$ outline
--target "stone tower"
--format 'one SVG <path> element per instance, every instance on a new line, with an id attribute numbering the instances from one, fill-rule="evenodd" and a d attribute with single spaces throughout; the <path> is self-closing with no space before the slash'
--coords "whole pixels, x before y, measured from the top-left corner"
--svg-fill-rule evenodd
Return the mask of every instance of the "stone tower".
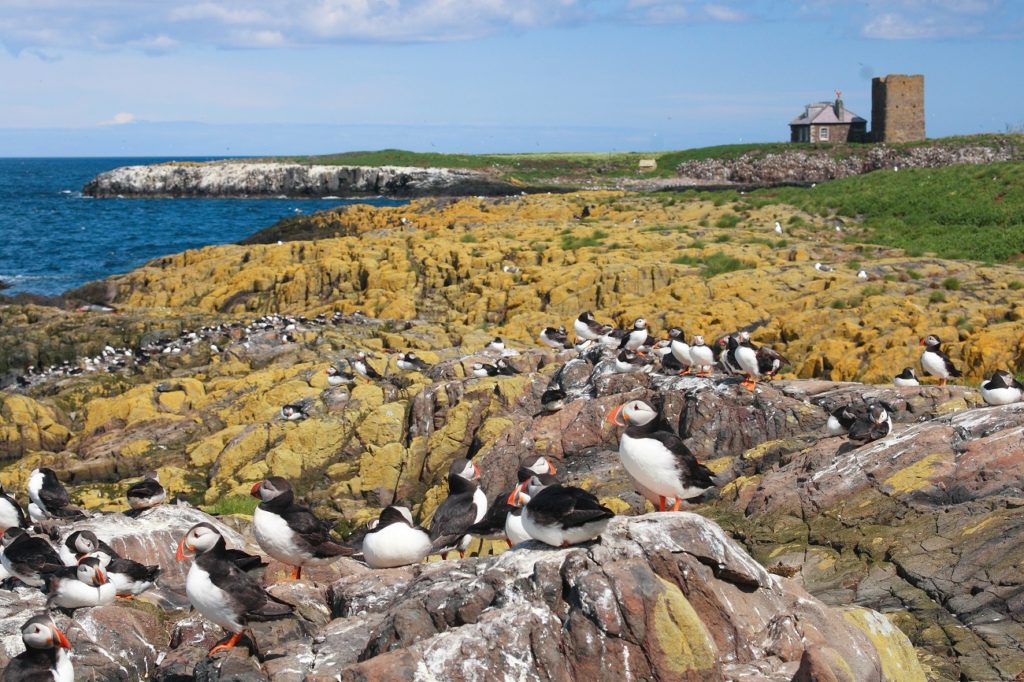
<path id="1" fill-rule="evenodd" d="M 924 75 L 891 75 L 872 78 L 872 121 L 871 140 L 875 142 L 902 142 L 925 140 L 924 89 Z"/>

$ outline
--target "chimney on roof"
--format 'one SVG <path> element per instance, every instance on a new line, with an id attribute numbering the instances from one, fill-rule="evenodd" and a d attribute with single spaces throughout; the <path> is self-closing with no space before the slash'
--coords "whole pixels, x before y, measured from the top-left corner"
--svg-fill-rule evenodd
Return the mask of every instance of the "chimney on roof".
<path id="1" fill-rule="evenodd" d="M 836 90 L 835 93 L 836 97 L 834 105 L 834 112 L 836 117 L 838 121 L 842 122 L 844 117 L 845 111 L 844 104 L 842 100 L 842 93 L 840 90 Z"/>

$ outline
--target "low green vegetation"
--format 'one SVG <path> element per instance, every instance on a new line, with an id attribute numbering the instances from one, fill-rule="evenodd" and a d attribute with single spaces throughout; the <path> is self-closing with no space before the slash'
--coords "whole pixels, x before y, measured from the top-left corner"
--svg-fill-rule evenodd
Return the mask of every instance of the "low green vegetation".
<path id="1" fill-rule="evenodd" d="M 715 223 L 715 227 L 722 228 L 731 228 L 736 226 L 743 219 L 739 215 L 732 213 L 726 213 L 718 218 Z"/>
<path id="2" fill-rule="evenodd" d="M 706 278 L 710 278 L 720 274 L 753 267 L 750 263 L 721 252 L 715 252 L 710 254 L 697 256 L 681 255 L 670 261 L 674 264 L 702 266 L 701 275 Z"/>
<path id="3" fill-rule="evenodd" d="M 961 282 L 958 278 L 954 277 L 950 277 L 945 279 L 942 283 L 943 288 L 947 290 L 954 291 L 958 291 L 961 287 Z"/>
<path id="4" fill-rule="evenodd" d="M 609 235 L 601 230 L 594 230 L 591 234 L 586 236 L 563 232 L 561 235 L 561 248 L 567 251 L 587 247 L 593 247 L 602 245 L 605 238 Z"/>
<path id="5" fill-rule="evenodd" d="M 814 188 L 775 188 L 756 192 L 759 197 L 770 197 L 779 203 L 791 205 L 809 213 L 843 216 L 858 220 L 865 233 L 859 240 L 901 248 L 909 255 L 932 253 L 942 258 L 979 260 L 988 263 L 1003 262 L 1024 251 L 1024 162 L 1007 162 L 983 165 L 965 165 L 931 169 L 910 169 L 897 172 L 881 171 L 821 184 Z"/>
<path id="6" fill-rule="evenodd" d="M 223 497 L 213 504 L 206 507 L 205 509 L 209 514 L 217 516 L 224 515 L 241 514 L 251 516 L 254 512 L 259 500 L 251 496 L 246 495 L 240 496 L 236 495 Z"/>

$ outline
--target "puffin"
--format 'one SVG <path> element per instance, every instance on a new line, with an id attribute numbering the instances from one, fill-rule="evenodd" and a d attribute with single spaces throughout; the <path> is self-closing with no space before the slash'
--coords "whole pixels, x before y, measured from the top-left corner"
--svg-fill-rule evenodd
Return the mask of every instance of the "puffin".
<path id="1" fill-rule="evenodd" d="M 302 567 L 308 564 L 323 564 L 354 553 L 352 548 L 334 541 L 330 536 L 328 524 L 316 517 L 309 508 L 294 503 L 294 488 L 285 478 L 272 476 L 254 484 L 251 489 L 251 495 L 262 500 L 254 512 L 252 526 L 254 535 L 261 549 L 273 558 L 293 568 L 292 579 L 300 579 Z"/>
<path id="2" fill-rule="evenodd" d="M 900 374 L 893 376 L 893 385 L 900 387 L 910 387 L 919 386 L 920 384 L 914 369 L 911 367 L 905 367 Z"/>
<path id="3" fill-rule="evenodd" d="M 716 343 L 718 350 L 718 361 L 725 373 L 729 375 L 735 375 L 743 373 L 735 358 L 735 352 L 738 348 L 739 342 L 736 335 L 729 335 L 729 336 L 718 339 Z"/>
<path id="4" fill-rule="evenodd" d="M 555 547 L 565 547 L 595 540 L 601 535 L 614 515 L 613 511 L 602 505 L 594 495 L 580 488 L 558 484 L 545 486 L 537 479 L 531 479 L 529 498 L 521 514 L 522 528 L 531 538 Z"/>
<path id="5" fill-rule="evenodd" d="M 678 511 L 682 501 L 699 496 L 716 485 L 713 472 L 698 461 L 678 436 L 670 431 L 659 429 L 658 411 L 641 400 L 633 400 L 619 406 L 609 414 L 607 421 L 616 425 L 627 427 L 620 439 L 619 454 L 624 467 L 637 484 L 657 495 L 659 499 L 659 511 L 666 511 L 665 498 L 675 498 L 671 511 Z"/>
<path id="6" fill-rule="evenodd" d="M 30 618 L 21 626 L 21 638 L 27 649 L 10 660 L 3 674 L 2 682 L 74 682 L 74 672 L 72 663 L 66 650 L 70 650 L 71 646 L 66 636 L 53 622 L 49 614 L 40 614 Z"/>
<path id="7" fill-rule="evenodd" d="M 514 513 L 518 516 L 518 511 L 526 501 L 520 501 L 519 495 L 524 493 L 527 483 L 535 476 L 546 486 L 557 482 L 555 475 L 557 470 L 554 464 L 544 456 L 537 456 L 522 463 L 517 473 L 518 484 L 510 491 L 495 496 L 482 519 L 475 523 L 466 530 L 470 534 L 482 537 L 496 536 L 503 533 L 510 547 L 514 544 L 508 534 L 509 522 L 508 515 Z M 521 519 L 517 518 L 512 524 L 521 530 Z"/>
<path id="8" fill-rule="evenodd" d="M 983 400 L 989 405 L 996 406 L 1019 402 L 1024 392 L 1024 386 L 1014 378 L 1012 374 L 1004 370 L 997 370 L 989 380 L 981 384 L 980 390 Z"/>
<path id="9" fill-rule="evenodd" d="M 510 548 L 522 543 L 533 539 L 523 525 L 522 515 L 525 509 L 525 505 L 531 500 L 530 496 L 524 492 L 518 492 L 511 504 L 512 507 L 507 514 L 504 527 L 504 533 L 507 543 Z"/>
<path id="10" fill-rule="evenodd" d="M 773 349 L 767 346 L 760 346 L 756 350 L 759 371 L 761 375 L 770 379 L 775 376 L 782 367 L 790 364 L 786 358 Z"/>
<path id="11" fill-rule="evenodd" d="M 494 365 L 486 363 L 473 363 L 471 370 L 474 377 L 480 378 L 493 377 L 499 374 L 498 368 Z"/>
<path id="12" fill-rule="evenodd" d="M 866 419 L 868 414 L 868 406 L 865 402 L 840 406 L 830 412 L 826 425 L 826 430 L 829 436 L 836 436 L 848 433 L 853 424 L 860 420 Z"/>
<path id="13" fill-rule="evenodd" d="M 740 384 L 751 391 L 755 390 L 758 379 L 761 373 L 758 357 L 758 349 L 753 346 L 747 332 L 740 332 L 734 349 L 730 340 L 730 349 L 731 359 L 747 378 Z"/>
<path id="14" fill-rule="evenodd" d="M 249 619 L 260 620 L 286 617 L 292 613 L 292 607 L 277 600 L 267 593 L 257 580 L 237 567 L 228 557 L 223 536 L 210 523 L 202 522 L 192 527 L 180 540 L 175 558 L 181 562 L 194 553 L 195 558 L 186 578 L 186 594 L 194 607 L 206 618 L 231 633 L 230 638 L 210 649 L 209 656 L 237 645 L 248 625 Z"/>
<path id="15" fill-rule="evenodd" d="M 456 548 L 462 558 L 471 540 L 468 528 L 483 518 L 488 508 L 488 502 L 485 494 L 478 484 L 480 474 L 479 467 L 468 459 L 454 460 L 449 468 L 448 479 L 449 495 L 437 508 L 431 521 L 430 532 L 432 551 L 441 553 L 442 558 L 446 558 L 449 551 Z"/>
<path id="16" fill-rule="evenodd" d="M 574 321 L 574 331 L 577 338 L 592 341 L 596 341 L 613 329 L 610 325 L 600 324 L 589 310 L 580 314 L 578 318 Z"/>
<path id="17" fill-rule="evenodd" d="M 423 372 L 429 369 L 430 365 L 417 356 L 417 355 L 412 351 L 400 354 L 396 362 L 397 367 L 403 371 L 416 371 Z"/>
<path id="18" fill-rule="evenodd" d="M 486 350 L 500 352 L 505 350 L 505 344 L 501 338 L 502 337 L 496 337 L 487 345 Z"/>
<path id="19" fill-rule="evenodd" d="M 700 335 L 695 335 L 689 348 L 689 352 L 693 367 L 696 371 L 697 376 L 710 376 L 712 368 L 715 362 L 713 350 L 705 344 L 704 337 Z"/>
<path id="20" fill-rule="evenodd" d="M 881 404 L 873 403 L 867 408 L 867 414 L 856 421 L 849 428 L 848 437 L 850 441 L 856 441 L 863 444 L 883 438 L 891 432 L 892 424 L 891 418 L 887 410 Z"/>
<path id="21" fill-rule="evenodd" d="M 678 374 L 689 374 L 694 363 L 691 354 L 691 346 L 685 342 L 683 331 L 677 328 L 673 328 L 669 331 L 670 345 L 670 352 L 674 358 L 683 369 Z"/>
<path id="22" fill-rule="evenodd" d="M 105 572 L 108 580 L 115 587 L 117 596 L 131 598 L 141 594 L 155 585 L 156 580 L 162 569 L 156 565 L 144 565 L 131 559 L 111 555 L 102 550 L 96 550 L 87 556 L 97 558 Z"/>
<path id="23" fill-rule="evenodd" d="M 150 471 L 144 475 L 143 480 L 130 486 L 126 493 L 128 504 L 132 510 L 140 512 L 163 503 L 166 498 L 166 492 L 160 482 L 158 472 Z"/>
<path id="24" fill-rule="evenodd" d="M 285 420 L 290 421 L 299 421 L 307 418 L 309 416 L 306 412 L 306 404 L 300 402 L 283 405 L 280 409 L 280 417 Z"/>
<path id="25" fill-rule="evenodd" d="M 24 510 L 13 497 L 5 492 L 2 485 L 0 485 L 0 533 L 10 527 L 17 527 L 27 529 L 29 526 L 29 520 Z"/>
<path id="26" fill-rule="evenodd" d="M 418 563 L 430 553 L 432 544 L 429 532 L 415 523 L 408 507 L 391 505 L 382 510 L 375 526 L 364 535 L 362 545 L 363 557 L 367 565 L 373 568 L 390 568 Z"/>
<path id="27" fill-rule="evenodd" d="M 619 351 L 614 361 L 614 371 L 617 373 L 632 373 L 636 372 L 649 373 L 653 370 L 653 366 L 643 357 L 634 352 L 623 349 Z"/>
<path id="28" fill-rule="evenodd" d="M 921 357 L 921 364 L 925 372 L 940 379 L 940 386 L 945 386 L 949 377 L 959 377 L 963 374 L 955 367 L 946 353 L 941 350 L 941 341 L 935 335 L 929 335 L 921 340 L 919 345 L 926 347 Z"/>
<path id="29" fill-rule="evenodd" d="M 92 530 L 80 530 L 70 533 L 58 547 L 58 554 L 65 566 L 75 566 L 83 558 L 93 552 L 100 551 L 111 557 L 119 557 L 118 553 L 97 537 Z"/>
<path id="30" fill-rule="evenodd" d="M 7 529 L 0 540 L 3 550 L 0 560 L 7 571 L 27 585 L 41 588 L 46 582 L 46 576 L 59 570 L 64 567 L 59 555 L 45 539 L 29 535 L 25 530 L 15 527 Z"/>
<path id="31" fill-rule="evenodd" d="M 64 567 L 60 570 L 47 576 L 47 608 L 58 607 L 66 610 L 110 604 L 116 599 L 116 588 L 108 579 L 99 559 L 95 557 L 85 557 L 75 566 Z"/>
<path id="32" fill-rule="evenodd" d="M 327 382 L 328 386 L 334 387 L 346 384 L 352 384 L 355 380 L 355 374 L 340 369 L 335 365 L 331 364 L 325 371 L 327 375 Z"/>
<path id="33" fill-rule="evenodd" d="M 547 387 L 540 399 L 542 411 L 535 416 L 556 412 L 563 409 L 567 395 L 564 389 L 556 383 Z"/>
<path id="34" fill-rule="evenodd" d="M 571 347 L 568 340 L 566 329 L 563 325 L 557 328 L 551 327 L 546 327 L 539 333 L 539 340 L 544 344 L 552 348 L 559 349 L 566 349 Z"/>
<path id="35" fill-rule="evenodd" d="M 637 318 L 634 322 L 632 329 L 623 336 L 619 344 L 619 349 L 643 354 L 643 347 L 649 336 L 648 327 L 646 320 L 642 318 Z"/>
<path id="36" fill-rule="evenodd" d="M 494 365 L 498 375 L 507 376 L 513 376 L 521 373 L 517 370 L 503 358 L 499 358 Z"/>
<path id="37" fill-rule="evenodd" d="M 81 510 L 71 506 L 69 495 L 53 470 L 45 467 L 35 469 L 31 472 L 28 482 L 28 494 L 30 499 L 29 510 L 30 519 L 37 522 L 53 517 L 66 518 L 81 518 L 85 516 Z"/>
<path id="38" fill-rule="evenodd" d="M 352 358 L 347 359 L 350 365 L 356 374 L 370 381 L 374 381 L 382 379 L 382 375 L 373 368 L 369 363 L 365 352 L 360 351 Z"/>

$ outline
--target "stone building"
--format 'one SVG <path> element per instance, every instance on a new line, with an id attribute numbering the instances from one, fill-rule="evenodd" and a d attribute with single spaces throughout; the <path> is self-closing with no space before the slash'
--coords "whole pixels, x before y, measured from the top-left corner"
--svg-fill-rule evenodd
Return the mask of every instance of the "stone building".
<path id="1" fill-rule="evenodd" d="M 925 140 L 924 100 L 924 75 L 906 75 L 892 74 L 872 79 L 872 101 L 871 142 L 907 142 Z"/>
<path id="2" fill-rule="evenodd" d="M 816 142 L 825 143 L 848 142 L 864 142 L 867 136 L 867 120 L 845 109 L 840 91 L 836 91 L 836 98 L 834 102 L 823 101 L 806 105 L 804 112 L 791 121 L 791 142 Z"/>

